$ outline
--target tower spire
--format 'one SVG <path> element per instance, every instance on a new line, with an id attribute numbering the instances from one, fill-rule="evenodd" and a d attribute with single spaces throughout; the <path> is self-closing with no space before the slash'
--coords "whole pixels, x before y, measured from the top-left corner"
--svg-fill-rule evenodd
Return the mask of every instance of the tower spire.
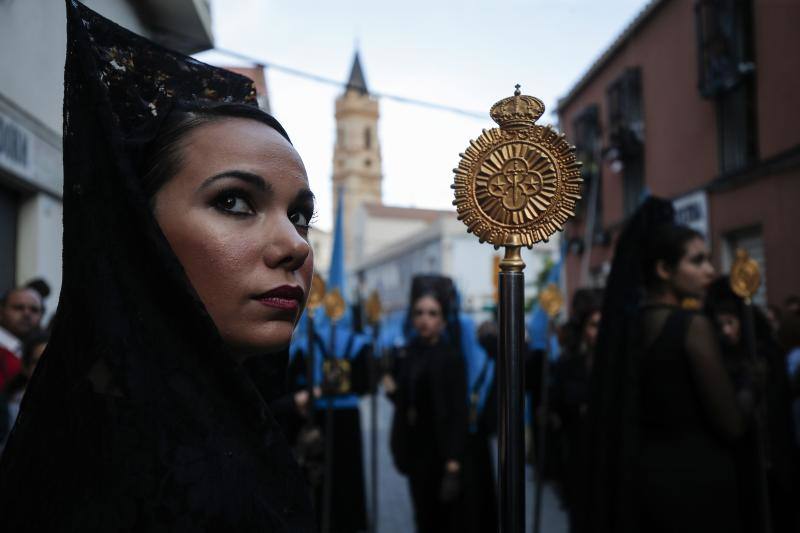
<path id="1" fill-rule="evenodd" d="M 347 85 L 347 91 L 356 91 L 362 94 L 368 94 L 368 91 L 363 71 L 361 65 L 358 48 L 356 49 L 350 74 Z"/>

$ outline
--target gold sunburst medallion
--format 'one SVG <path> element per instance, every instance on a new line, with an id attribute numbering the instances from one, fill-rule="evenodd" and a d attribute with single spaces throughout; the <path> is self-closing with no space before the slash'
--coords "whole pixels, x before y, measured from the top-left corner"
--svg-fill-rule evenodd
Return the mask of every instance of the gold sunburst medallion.
<path id="1" fill-rule="evenodd" d="M 377 290 L 373 290 L 366 302 L 365 307 L 365 312 L 368 324 L 375 325 L 380 321 L 382 308 L 381 307 L 381 302 L 379 294 Z"/>
<path id="2" fill-rule="evenodd" d="M 541 292 L 539 298 L 539 305 L 551 319 L 558 315 L 563 305 L 563 298 L 560 289 L 553 283 L 549 283 Z"/>
<path id="3" fill-rule="evenodd" d="M 344 316 L 346 304 L 338 288 L 334 288 L 325 294 L 324 301 L 325 312 L 331 320 L 336 321 L 340 320 Z"/>
<path id="4" fill-rule="evenodd" d="M 758 263 L 753 259 L 749 255 L 743 248 L 736 251 L 736 259 L 731 267 L 730 276 L 730 285 L 733 292 L 742 298 L 748 301 L 755 295 L 759 288 L 761 281 L 760 269 Z"/>
<path id="5" fill-rule="evenodd" d="M 307 303 L 307 309 L 312 311 L 318 308 L 323 302 L 326 291 L 326 284 L 323 278 L 319 275 L 315 273 L 313 276 L 310 290 Z"/>
<path id="6" fill-rule="evenodd" d="M 544 113 L 544 105 L 538 98 L 520 94 L 518 85 L 513 96 L 499 101 L 490 109 L 490 116 L 501 127 L 483 131 L 477 140 L 473 140 L 462 156 L 454 178 L 455 201 L 458 217 L 483 242 L 488 242 L 496 246 L 532 246 L 535 242 L 546 241 L 555 232 L 561 230 L 569 217 L 574 215 L 575 206 L 580 197 L 580 164 L 576 159 L 575 150 L 564 137 L 549 126 L 536 125 L 535 121 Z"/>

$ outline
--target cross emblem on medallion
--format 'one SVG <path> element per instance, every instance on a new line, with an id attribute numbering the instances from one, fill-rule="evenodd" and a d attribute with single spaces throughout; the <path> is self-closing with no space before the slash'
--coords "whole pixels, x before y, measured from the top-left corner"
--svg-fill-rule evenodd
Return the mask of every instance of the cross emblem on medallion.
<path id="1" fill-rule="evenodd" d="M 542 188 L 543 178 L 539 172 L 531 170 L 526 160 L 517 157 L 510 159 L 505 163 L 500 171 L 492 175 L 487 184 L 489 194 L 501 201 L 505 208 L 512 211 L 517 211 L 525 207 L 529 199 L 540 192 Z"/>

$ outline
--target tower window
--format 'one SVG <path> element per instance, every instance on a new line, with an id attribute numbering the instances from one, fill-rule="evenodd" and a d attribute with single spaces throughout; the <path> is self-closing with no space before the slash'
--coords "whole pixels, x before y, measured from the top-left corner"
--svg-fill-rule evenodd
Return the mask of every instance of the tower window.
<path id="1" fill-rule="evenodd" d="M 370 167 L 372 162 L 370 158 L 366 158 L 364 162 L 364 163 L 366 167 Z"/>
<path id="2" fill-rule="evenodd" d="M 340 146 L 344 145 L 345 139 L 345 137 L 344 128 L 339 127 L 337 133 L 337 139 L 338 143 Z"/>
<path id="3" fill-rule="evenodd" d="M 365 138 L 365 147 L 368 149 L 372 148 L 371 147 L 372 136 L 371 133 L 371 128 L 367 127 L 365 130 L 364 134 Z"/>

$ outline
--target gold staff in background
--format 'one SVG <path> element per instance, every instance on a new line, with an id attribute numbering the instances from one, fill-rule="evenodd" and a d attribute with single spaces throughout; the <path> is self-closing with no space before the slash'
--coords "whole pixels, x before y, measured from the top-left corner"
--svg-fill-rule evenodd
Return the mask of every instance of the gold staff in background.
<path id="1" fill-rule="evenodd" d="M 752 299 L 759 289 L 761 282 L 761 276 L 758 263 L 743 249 L 737 249 L 736 258 L 731 268 L 730 277 L 730 286 L 733 292 L 744 300 L 742 318 L 744 335 L 748 350 L 751 365 L 756 372 L 764 363 L 758 355 L 754 316 L 752 306 Z M 771 514 L 767 476 L 768 462 L 766 447 L 767 439 L 766 414 L 766 403 L 762 394 L 760 399 L 754 410 L 754 420 L 756 436 L 756 457 L 758 472 L 758 485 L 760 520 L 760 533 L 772 533 Z"/>
<path id="2" fill-rule="evenodd" d="M 543 477 L 546 454 L 547 436 L 547 428 L 549 417 L 549 396 L 547 388 L 549 380 L 549 365 L 551 358 L 551 339 L 555 329 L 555 320 L 563 306 L 563 298 L 560 288 L 554 283 L 549 283 L 541 292 L 539 296 L 539 307 L 548 315 L 547 337 L 545 341 L 545 350 L 541 361 L 539 399 L 540 413 L 534 418 L 539 423 L 534 435 L 536 439 L 536 476 L 533 519 L 535 532 L 540 531 L 543 488 Z"/>
<path id="3" fill-rule="evenodd" d="M 322 304 L 325 296 L 326 286 L 324 279 L 315 272 L 313 277 L 308 299 L 306 303 L 307 344 L 306 359 L 306 389 L 307 405 L 306 420 L 297 437 L 295 448 L 295 455 L 311 486 L 317 488 L 322 479 L 322 474 L 324 467 L 324 459 L 321 452 L 323 448 L 321 428 L 316 424 L 315 409 L 315 383 L 316 355 L 315 351 L 316 335 L 314 327 L 314 318 L 316 311 Z"/>
<path id="4" fill-rule="evenodd" d="M 370 390 L 371 394 L 370 403 L 370 468 L 371 476 L 370 480 L 371 502 L 371 516 L 369 533 L 378 533 L 378 459 L 377 455 L 378 445 L 378 405 L 377 401 L 378 365 L 378 342 L 382 309 L 380 297 L 377 290 L 373 290 L 365 303 L 365 314 L 367 323 L 371 326 L 373 338 L 373 353 L 369 360 Z"/>
<path id="5" fill-rule="evenodd" d="M 322 393 L 326 403 L 325 446 L 325 472 L 323 490 L 322 515 L 322 533 L 331 533 L 333 473 L 333 464 L 334 422 L 333 409 L 334 395 L 349 392 L 350 371 L 349 362 L 343 358 L 338 358 L 336 351 L 337 347 L 336 338 L 337 324 L 344 316 L 346 309 L 346 304 L 338 288 L 333 288 L 325 294 L 323 301 L 324 309 L 330 321 L 330 334 L 328 355 L 323 363 L 322 382 Z"/>
<path id="6" fill-rule="evenodd" d="M 543 102 L 535 97 L 522 95 L 518 84 L 513 95 L 498 102 L 490 109 L 490 116 L 500 127 L 483 131 L 461 155 L 453 186 L 458 217 L 479 240 L 506 249 L 500 267 L 498 388 L 499 398 L 499 533 L 522 533 L 524 526 L 524 482 L 523 371 L 522 350 L 524 339 L 524 262 L 521 256 L 521 246 L 531 247 L 561 229 L 570 216 L 574 216 L 575 206 L 580 197 L 580 163 L 576 160 L 574 148 L 554 128 L 535 124 L 545 110 Z"/>

